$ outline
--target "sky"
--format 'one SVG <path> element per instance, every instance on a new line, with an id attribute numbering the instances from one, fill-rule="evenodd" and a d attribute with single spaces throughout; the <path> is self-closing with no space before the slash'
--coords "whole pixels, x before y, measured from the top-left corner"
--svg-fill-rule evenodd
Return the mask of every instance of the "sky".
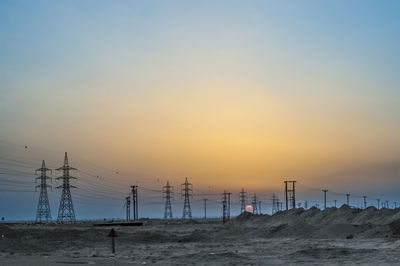
<path id="1" fill-rule="evenodd" d="M 71 164 L 87 174 L 76 172 L 75 195 L 83 197 L 75 205 L 80 218 L 123 216 L 123 201 L 131 183 L 146 187 L 141 212 L 143 216 L 156 217 L 163 215 L 162 187 L 168 179 L 175 187 L 174 211 L 177 217 L 182 213 L 179 187 L 186 175 L 194 186 L 195 214 L 200 217 L 203 197 L 214 197 L 213 215 L 220 215 L 220 194 L 225 189 L 233 192 L 236 205 L 239 190 L 244 187 L 249 194 L 257 193 L 267 207 L 273 191 L 281 197 L 284 180 L 296 180 L 300 199 L 321 204 L 323 188 L 329 190 L 328 200 L 345 201 L 344 193 L 358 194 L 357 203 L 364 194 L 372 205 L 378 197 L 392 201 L 400 200 L 397 192 L 400 185 L 400 16 L 400 3 L 396 1 L 89 1 L 5 1 L 0 1 L 0 166 L 13 171 L 33 172 L 45 160 L 55 167 L 61 166 L 65 150 L 69 152 Z M 33 178 L 3 174 L 3 191 L 0 195 L 0 212 L 10 219 L 27 219 L 35 215 L 38 192 L 18 193 L 5 190 L 34 189 Z M 57 212 L 60 191 L 53 190 L 50 198 L 54 217 Z M 105 190 L 114 201 L 106 211 L 102 196 Z"/>

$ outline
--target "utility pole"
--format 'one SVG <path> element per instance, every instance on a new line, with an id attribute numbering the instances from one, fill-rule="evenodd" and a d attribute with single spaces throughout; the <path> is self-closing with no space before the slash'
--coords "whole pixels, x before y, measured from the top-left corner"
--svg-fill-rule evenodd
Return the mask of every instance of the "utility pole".
<path id="1" fill-rule="evenodd" d="M 56 170 L 59 171 L 63 170 L 63 176 L 56 178 L 58 179 L 62 179 L 64 183 L 56 188 L 62 188 L 62 193 L 59 208 L 57 221 L 76 221 L 70 189 L 71 188 L 77 188 L 74 186 L 70 185 L 70 179 L 76 179 L 75 177 L 71 176 L 70 175 L 70 170 L 77 170 L 77 169 L 69 166 L 67 152 L 65 152 L 64 163 L 64 165 Z"/>
<path id="2" fill-rule="evenodd" d="M 321 190 L 324 192 L 324 210 L 325 210 L 327 206 L 326 201 L 326 194 L 328 190 L 326 189 Z"/>
<path id="3" fill-rule="evenodd" d="M 184 200 L 183 217 L 184 218 L 192 218 L 192 216 L 190 204 L 190 197 L 193 197 L 193 185 L 188 182 L 188 178 L 186 176 L 185 183 L 181 184 L 181 199 L 183 196 Z"/>
<path id="4" fill-rule="evenodd" d="M 377 205 L 379 211 L 380 208 L 380 199 L 377 199 Z"/>
<path id="5" fill-rule="evenodd" d="M 47 187 L 52 187 L 46 184 L 47 180 L 48 179 L 52 179 L 46 175 L 47 171 L 51 171 L 51 169 L 46 168 L 45 162 L 43 159 L 41 168 L 40 168 L 35 171 L 35 176 L 39 170 L 41 173 L 40 177 L 37 177 L 36 180 L 40 178 L 40 184 L 35 187 L 36 188 L 40 187 L 40 192 L 37 210 L 36 219 L 37 222 L 41 222 L 42 220 L 49 221 L 51 220 L 51 214 L 49 201 L 47 191 Z"/>
<path id="6" fill-rule="evenodd" d="M 258 208 L 257 206 L 258 202 L 256 194 L 254 194 L 252 202 L 253 210 L 253 214 L 258 214 Z"/>
<path id="7" fill-rule="evenodd" d="M 227 200 L 228 206 L 227 212 L 228 222 L 230 219 L 230 208 L 231 210 L 230 205 L 230 197 L 232 193 L 231 192 L 227 192 L 227 196 L 228 202 Z"/>
<path id="8" fill-rule="evenodd" d="M 227 190 L 224 190 L 222 199 L 222 219 L 224 224 L 227 220 L 228 212 L 227 214 L 228 205 L 227 207 L 228 203 L 227 194 L 229 194 L 225 191 Z"/>
<path id="9" fill-rule="evenodd" d="M 285 185 L 285 194 L 286 206 L 286 210 L 289 210 L 289 201 L 290 203 L 290 207 L 291 209 L 296 208 L 295 191 L 295 185 L 296 181 L 284 181 Z M 292 188 L 290 188 L 289 189 L 288 184 L 291 184 L 292 186 Z"/>
<path id="10" fill-rule="evenodd" d="M 163 187 L 163 194 L 165 194 L 164 199 L 165 197 L 165 206 L 164 219 L 170 218 L 171 219 L 173 218 L 171 202 L 172 195 L 173 191 L 172 192 L 173 188 L 174 187 L 170 186 L 169 181 L 167 181 L 166 186 Z"/>
<path id="11" fill-rule="evenodd" d="M 130 200 L 130 196 L 126 197 L 126 221 L 130 221 L 130 205 L 131 201 Z"/>
<path id="12" fill-rule="evenodd" d="M 367 201 L 366 200 L 367 196 L 363 196 L 364 208 L 365 210 L 367 207 Z"/>
<path id="13" fill-rule="evenodd" d="M 204 201 L 204 218 L 206 221 L 207 217 L 207 199 L 203 199 Z"/>
<path id="14" fill-rule="evenodd" d="M 275 195 L 273 192 L 272 199 L 272 214 L 274 214 L 279 211 L 279 200 Z"/>
<path id="15" fill-rule="evenodd" d="M 240 203 L 241 207 L 241 212 L 242 214 L 245 210 L 246 206 L 246 202 L 247 192 L 246 193 L 242 187 L 242 191 L 239 194 Z"/>
<path id="16" fill-rule="evenodd" d="M 132 200 L 133 214 L 133 220 L 138 220 L 138 186 L 136 185 L 131 185 Z"/>
<path id="17" fill-rule="evenodd" d="M 224 190 L 222 202 L 223 208 L 223 223 L 230 220 L 230 196 L 232 193 L 225 190 Z"/>
<path id="18" fill-rule="evenodd" d="M 350 194 L 348 194 L 350 193 L 346 194 L 347 202 L 347 206 L 350 206 L 349 201 Z"/>

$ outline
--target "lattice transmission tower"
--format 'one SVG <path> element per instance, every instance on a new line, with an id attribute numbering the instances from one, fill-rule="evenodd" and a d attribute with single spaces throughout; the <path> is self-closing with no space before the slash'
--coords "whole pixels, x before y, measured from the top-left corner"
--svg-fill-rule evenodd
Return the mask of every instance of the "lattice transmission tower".
<path id="1" fill-rule="evenodd" d="M 47 176 L 47 171 L 51 171 L 51 169 L 46 168 L 45 162 L 43 159 L 41 168 L 37 169 L 35 172 L 36 175 L 40 170 L 41 175 L 35 179 L 40 179 L 40 184 L 36 186 L 36 188 L 40 188 L 40 192 L 38 204 L 36 217 L 36 221 L 50 221 L 51 219 L 51 214 L 49 201 L 47 192 L 47 188 L 52 186 L 48 185 L 47 184 L 47 180 L 52 178 L 48 177 Z"/>
<path id="2" fill-rule="evenodd" d="M 193 186 L 192 184 L 188 182 L 188 178 L 186 176 L 185 183 L 183 184 L 181 184 L 181 198 L 184 198 L 183 217 L 184 218 L 192 218 L 192 216 L 190 204 L 190 197 L 193 197 Z"/>
<path id="3" fill-rule="evenodd" d="M 258 214 L 258 202 L 256 194 L 254 194 L 252 202 L 253 212 L 253 214 Z"/>
<path id="4" fill-rule="evenodd" d="M 246 193 L 242 187 L 242 191 L 239 193 L 239 197 L 241 208 L 241 213 L 245 212 L 246 208 L 246 204 L 247 192 Z"/>
<path id="5" fill-rule="evenodd" d="M 171 202 L 171 200 L 173 192 L 173 187 L 171 186 L 170 185 L 168 180 L 166 186 L 163 187 L 163 192 L 165 200 L 165 206 L 164 219 L 171 218 L 169 219 L 173 218 Z"/>
<path id="6" fill-rule="evenodd" d="M 56 188 L 62 188 L 62 193 L 58 212 L 58 216 L 57 220 L 60 221 L 76 221 L 70 189 L 71 188 L 75 188 L 77 187 L 71 185 L 70 183 L 70 179 L 76 179 L 76 177 L 70 176 L 70 170 L 77 170 L 77 169 L 70 166 L 69 167 L 67 152 L 65 152 L 64 163 L 64 165 L 56 170 L 59 171 L 63 170 L 63 176 L 56 178 L 58 179 L 62 179 L 64 183 Z"/>

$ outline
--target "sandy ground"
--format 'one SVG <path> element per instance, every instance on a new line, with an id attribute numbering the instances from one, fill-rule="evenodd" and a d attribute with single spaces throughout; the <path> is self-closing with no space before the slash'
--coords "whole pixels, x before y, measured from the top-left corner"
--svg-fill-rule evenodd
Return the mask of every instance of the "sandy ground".
<path id="1" fill-rule="evenodd" d="M 95 227 L 90 223 L 67 225 L 40 225 L 26 224 L 0 225 L 0 265 L 151 265 L 311 265 L 400 265 L 400 223 L 397 218 L 400 214 L 399 210 L 356 210 L 348 208 L 333 209 L 322 212 L 318 210 L 302 210 L 285 212 L 272 216 L 265 216 L 242 215 L 225 224 L 216 219 L 187 221 L 175 220 L 167 222 L 162 220 L 146 220 L 143 227 L 113 226 L 117 232 L 115 257 L 111 253 L 111 240 L 107 235 L 112 227 Z"/>

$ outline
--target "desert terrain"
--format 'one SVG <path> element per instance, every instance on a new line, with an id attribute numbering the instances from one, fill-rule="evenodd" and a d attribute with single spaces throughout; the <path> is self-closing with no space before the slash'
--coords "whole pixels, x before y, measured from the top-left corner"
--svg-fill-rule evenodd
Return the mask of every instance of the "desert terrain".
<path id="1" fill-rule="evenodd" d="M 343 206 L 339 208 L 329 208 L 323 211 L 313 207 L 309 210 L 297 209 L 277 213 L 273 216 L 244 213 L 237 217 L 233 217 L 226 224 L 222 224 L 221 219 L 201 219 L 181 220 L 143 219 L 144 226 L 93 226 L 93 221 L 78 222 L 74 224 L 64 224 L 6 223 L 0 224 L 0 265 L 7 265 L 356 265 L 400 265 L 400 209 L 386 209 L 378 210 L 372 206 L 365 210 Z M 111 239 L 107 236 L 112 227 L 119 235 L 115 238 L 116 252 L 114 256 L 111 251 Z"/>

